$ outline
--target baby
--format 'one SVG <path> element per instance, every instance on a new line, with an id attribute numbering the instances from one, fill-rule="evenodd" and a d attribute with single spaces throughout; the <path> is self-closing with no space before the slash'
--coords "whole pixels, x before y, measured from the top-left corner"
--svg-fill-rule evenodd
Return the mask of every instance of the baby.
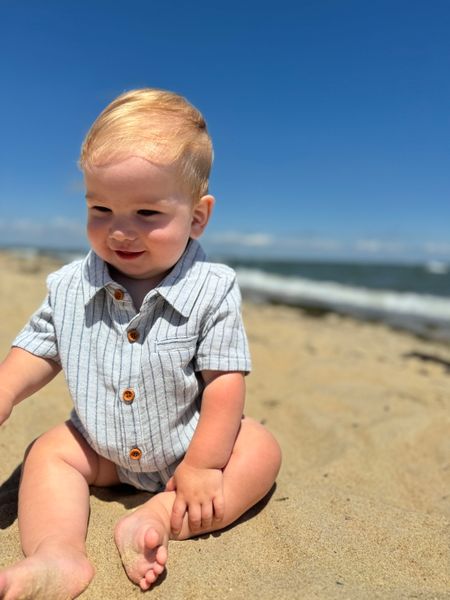
<path id="1" fill-rule="evenodd" d="M 169 540 L 181 540 L 227 527 L 268 493 L 280 468 L 280 449 L 274 438 L 262 425 L 244 416 L 245 376 L 251 369 L 247 341 L 240 315 L 240 295 L 232 269 L 208 262 L 198 241 L 211 216 L 215 199 L 208 193 L 208 180 L 212 159 L 212 146 L 202 114 L 181 96 L 161 90 L 141 89 L 120 95 L 98 117 L 83 143 L 80 161 L 86 187 L 87 231 L 91 249 L 85 259 L 71 263 L 48 277 L 48 296 L 16 339 L 0 370 L 0 425 L 8 418 L 14 406 L 41 388 L 63 370 L 75 406 L 69 419 L 36 439 L 26 452 L 19 495 L 19 524 L 24 560 L 0 572 L 0 598 L 57 600 L 77 597 L 89 584 L 95 572 L 87 557 L 85 542 L 89 512 L 89 486 L 112 486 L 122 482 L 153 493 L 151 498 L 115 525 L 115 541 L 128 577 L 143 590 L 148 590 L 165 569 Z"/>

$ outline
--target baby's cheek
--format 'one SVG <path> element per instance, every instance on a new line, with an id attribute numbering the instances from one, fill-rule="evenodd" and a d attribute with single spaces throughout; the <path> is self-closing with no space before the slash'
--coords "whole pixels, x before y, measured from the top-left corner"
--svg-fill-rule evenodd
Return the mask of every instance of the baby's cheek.
<path id="1" fill-rule="evenodd" d="M 108 230 L 108 226 L 105 220 L 92 218 L 88 220 L 87 225 L 87 231 L 88 235 L 97 236 L 105 235 Z"/>
<path id="2" fill-rule="evenodd" d="M 170 245 L 174 243 L 174 234 L 170 232 L 167 228 L 160 227 L 147 232 L 147 240 L 151 243 L 160 246 L 165 246 Z"/>

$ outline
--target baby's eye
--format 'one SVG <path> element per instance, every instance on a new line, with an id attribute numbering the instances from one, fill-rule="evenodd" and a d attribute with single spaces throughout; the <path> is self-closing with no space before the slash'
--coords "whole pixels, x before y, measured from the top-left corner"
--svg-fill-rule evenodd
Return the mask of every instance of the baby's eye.
<path id="1" fill-rule="evenodd" d="M 153 216 L 159 214 L 158 211 L 146 209 L 142 209 L 137 211 L 137 213 L 141 216 Z"/>
<path id="2" fill-rule="evenodd" d="M 111 209 L 107 208 L 109 207 L 101 206 L 92 206 L 91 209 L 96 211 L 104 213 L 111 212 Z"/>

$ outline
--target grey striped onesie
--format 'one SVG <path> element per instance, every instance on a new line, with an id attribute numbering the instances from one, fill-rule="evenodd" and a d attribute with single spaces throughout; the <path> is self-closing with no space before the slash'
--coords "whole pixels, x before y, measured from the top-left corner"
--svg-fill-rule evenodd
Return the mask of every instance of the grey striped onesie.
<path id="1" fill-rule="evenodd" d="M 249 372 L 251 368 L 248 345 L 240 314 L 240 295 L 233 270 L 226 266 L 207 262 L 198 241 L 191 240 L 180 260 L 159 285 L 148 293 L 138 313 L 127 291 L 110 277 L 106 264 L 92 251 L 82 260 L 71 263 L 47 277 L 48 293 L 45 301 L 12 344 L 36 355 L 54 360 L 62 366 L 74 404 L 70 419 L 95 451 L 116 464 L 120 480 L 147 491 L 161 491 L 188 448 L 198 421 L 203 387 L 199 371 L 210 370 Z"/>

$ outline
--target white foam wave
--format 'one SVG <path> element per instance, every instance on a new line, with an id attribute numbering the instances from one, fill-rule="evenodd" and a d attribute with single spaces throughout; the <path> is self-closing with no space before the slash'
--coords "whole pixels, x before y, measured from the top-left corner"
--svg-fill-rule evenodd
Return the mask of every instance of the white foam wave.
<path id="1" fill-rule="evenodd" d="M 425 265 L 425 269 L 430 273 L 436 275 L 445 275 L 449 273 L 449 266 L 447 263 L 439 261 L 430 261 Z"/>
<path id="2" fill-rule="evenodd" d="M 375 290 L 348 286 L 333 282 L 322 282 L 301 278 L 289 278 L 250 269 L 238 268 L 237 273 L 239 284 L 244 295 L 248 295 L 259 298 L 283 303 L 309 307 L 316 307 L 349 313 L 386 318 L 398 316 L 420 319 L 431 323 L 436 322 L 450 324 L 450 300 L 436 296 Z"/>

